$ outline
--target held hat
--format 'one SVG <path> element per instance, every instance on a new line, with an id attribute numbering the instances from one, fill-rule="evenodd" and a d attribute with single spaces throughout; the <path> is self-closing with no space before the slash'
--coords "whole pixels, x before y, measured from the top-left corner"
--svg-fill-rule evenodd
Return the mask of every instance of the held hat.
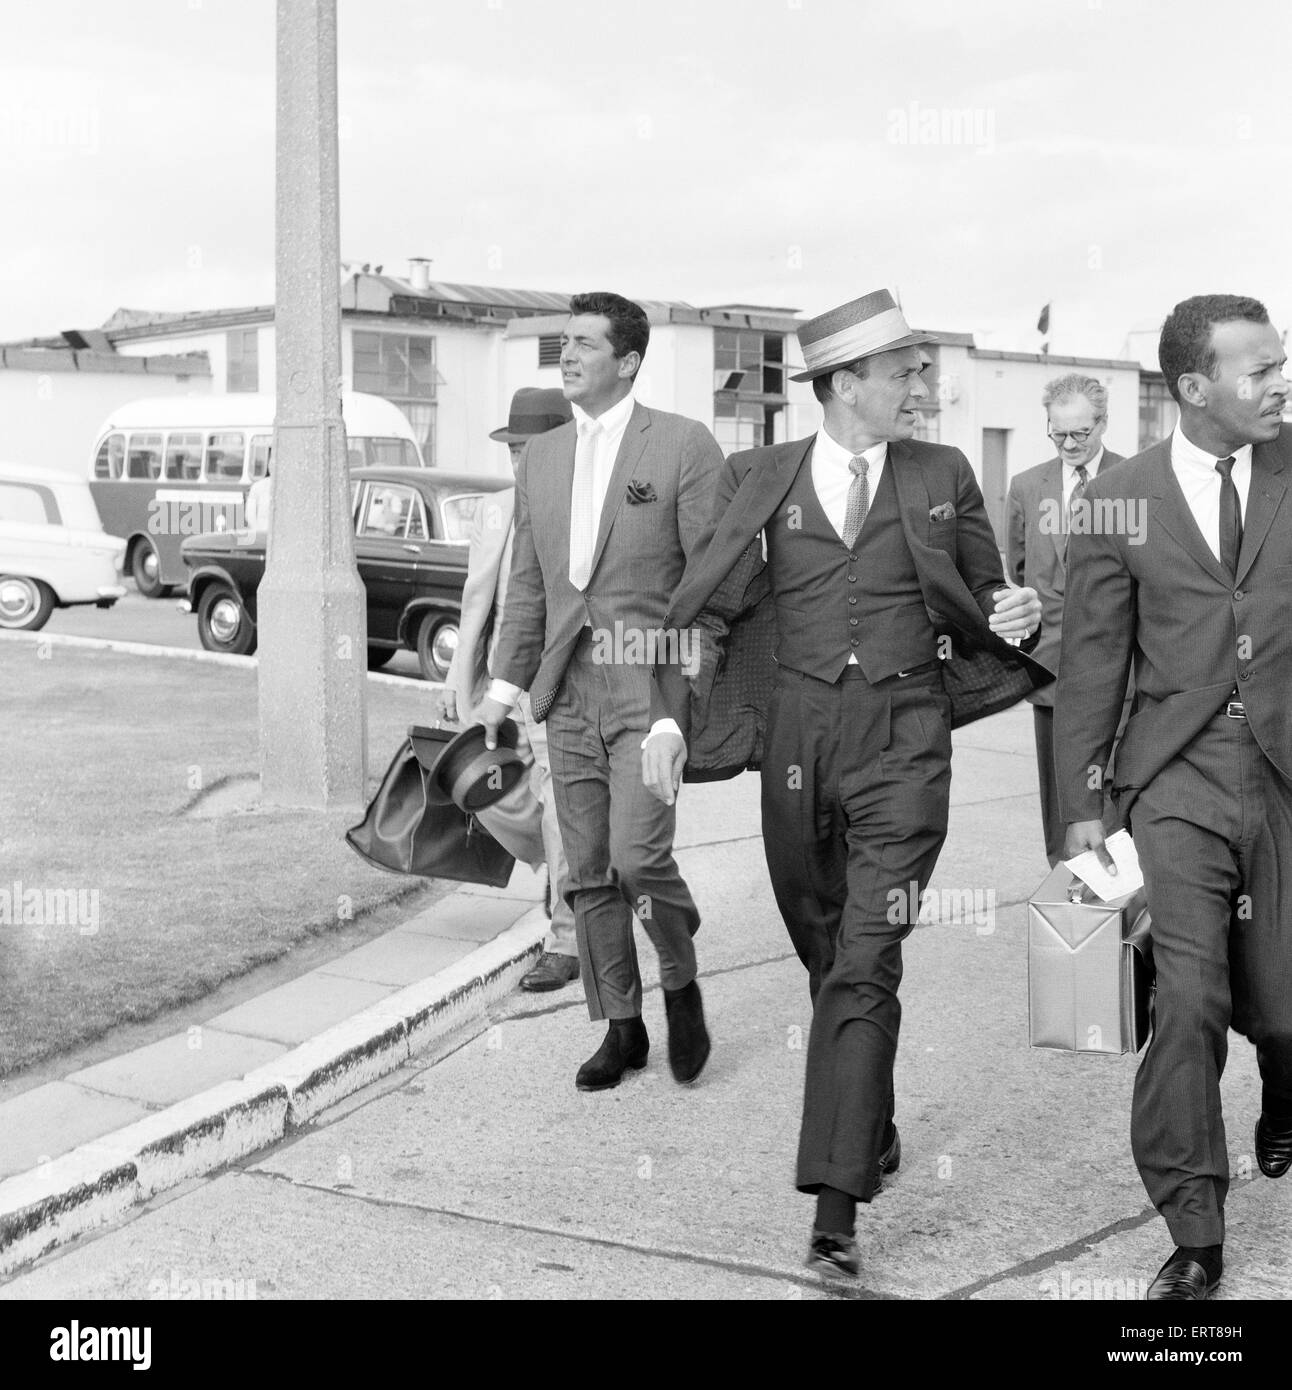
<path id="1" fill-rule="evenodd" d="M 802 324 L 797 334 L 805 365 L 804 371 L 791 377 L 794 382 L 808 381 L 871 355 L 917 344 L 938 342 L 934 335 L 912 331 L 888 290 L 878 290 L 822 314 Z"/>
<path id="2" fill-rule="evenodd" d="M 507 718 L 498 727 L 498 747 L 490 751 L 485 746 L 485 731 L 483 725 L 472 725 L 451 739 L 439 752 L 429 779 L 428 791 L 441 802 L 452 801 L 461 810 L 474 813 L 505 797 L 528 772 L 528 765 L 518 752 L 518 730 L 515 722 Z M 428 734 L 434 731 L 414 729 L 411 734 Z"/>
<path id="3" fill-rule="evenodd" d="M 491 432 L 489 438 L 506 443 L 523 443 L 532 437 L 573 421 L 571 406 L 559 388 L 521 388 L 513 395 L 507 425 Z"/>

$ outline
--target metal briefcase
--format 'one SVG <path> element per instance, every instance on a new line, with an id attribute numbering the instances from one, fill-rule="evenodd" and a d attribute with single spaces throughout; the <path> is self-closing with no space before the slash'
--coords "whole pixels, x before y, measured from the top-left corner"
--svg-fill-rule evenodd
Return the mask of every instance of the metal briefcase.
<path id="1" fill-rule="evenodd" d="M 1125 897 L 1103 903 L 1061 863 L 1053 869 L 1030 900 L 1028 918 L 1028 956 L 1030 1045 L 1082 1053 L 1122 1054 L 1139 1051 L 1148 1040 L 1151 1024 L 1153 977 L 1150 920 L 1143 888 Z"/>

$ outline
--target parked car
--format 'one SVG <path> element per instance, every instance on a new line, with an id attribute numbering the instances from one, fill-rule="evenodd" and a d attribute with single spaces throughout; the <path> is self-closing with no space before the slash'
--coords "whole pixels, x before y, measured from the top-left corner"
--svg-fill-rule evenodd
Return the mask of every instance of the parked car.
<path id="1" fill-rule="evenodd" d="M 35 630 L 42 628 L 55 608 L 86 604 L 109 608 L 127 592 L 121 581 L 125 542 L 105 533 L 86 479 L 21 464 L 0 463 L 0 629 Z"/>
<path id="2" fill-rule="evenodd" d="M 462 591 L 467 571 L 469 530 L 476 511 L 488 494 L 512 486 L 510 479 L 490 478 L 407 467 L 360 467 L 350 471 L 358 569 L 367 591 L 368 665 L 373 670 L 385 665 L 399 649 L 415 650 L 424 677 L 443 681 L 456 648 Z M 184 539 L 180 553 L 189 573 L 188 597 L 179 607 L 196 613 L 200 640 L 207 650 L 240 654 L 254 653 L 257 641 L 257 591 L 265 569 L 265 535 L 227 530 Z"/>

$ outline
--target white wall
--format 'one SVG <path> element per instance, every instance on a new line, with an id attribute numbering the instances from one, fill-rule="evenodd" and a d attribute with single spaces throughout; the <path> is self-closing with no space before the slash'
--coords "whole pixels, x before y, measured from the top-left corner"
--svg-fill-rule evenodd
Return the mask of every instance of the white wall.
<path id="1" fill-rule="evenodd" d="M 1046 434 L 1046 416 L 1040 400 L 1045 385 L 1057 377 L 1075 372 L 1096 377 L 1109 392 L 1109 423 L 1104 439 L 1106 447 L 1127 457 L 1137 452 L 1139 375 L 1137 367 L 1076 366 L 1059 362 L 1032 362 L 984 357 L 974 357 L 971 399 L 973 422 L 968 448 L 958 440 L 952 442 L 963 448 L 979 472 L 978 454 L 981 448 L 981 430 L 988 428 L 1010 429 L 1007 457 L 1009 477 L 1055 456 L 1055 449 Z"/>
<path id="2" fill-rule="evenodd" d="M 86 475 L 98 429 L 108 415 L 130 400 L 154 396 L 209 395 L 212 380 L 206 376 L 177 377 L 159 374 L 78 371 L 42 373 L 28 370 L 0 369 L 0 459 Z"/>

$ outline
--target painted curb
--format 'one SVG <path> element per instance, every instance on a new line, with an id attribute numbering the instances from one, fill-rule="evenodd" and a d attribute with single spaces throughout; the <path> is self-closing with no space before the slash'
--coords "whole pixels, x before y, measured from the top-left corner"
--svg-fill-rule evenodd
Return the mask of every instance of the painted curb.
<path id="1" fill-rule="evenodd" d="M 483 1016 L 488 1005 L 510 991 L 540 953 L 549 923 L 541 907 L 534 907 L 496 937 L 445 970 L 393 994 L 238 1080 L 226 1081 L 0 1183 L 0 1277 L 8 1276 L 67 1241 L 122 1218 L 132 1207 L 177 1184 L 209 1173 L 273 1144 L 332 1105 L 389 1072 L 472 1019 Z"/>

